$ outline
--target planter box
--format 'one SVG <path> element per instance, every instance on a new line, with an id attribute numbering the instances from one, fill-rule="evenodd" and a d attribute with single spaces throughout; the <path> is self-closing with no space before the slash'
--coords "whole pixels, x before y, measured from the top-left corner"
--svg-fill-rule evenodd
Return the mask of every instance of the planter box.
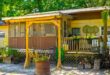
<path id="1" fill-rule="evenodd" d="M 36 71 L 36 75 L 50 75 L 50 65 L 49 61 L 40 61 L 35 63 Z"/>

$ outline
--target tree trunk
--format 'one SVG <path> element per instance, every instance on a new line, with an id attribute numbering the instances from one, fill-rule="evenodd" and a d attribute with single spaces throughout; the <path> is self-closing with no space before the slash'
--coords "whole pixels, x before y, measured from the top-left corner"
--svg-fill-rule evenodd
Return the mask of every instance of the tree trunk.
<path id="1" fill-rule="evenodd" d="M 104 47 L 105 51 L 104 54 L 107 55 L 109 55 L 105 53 L 108 53 L 107 48 L 107 27 L 108 15 L 108 11 L 105 7 L 105 9 L 102 13 L 102 17 L 104 26 L 104 40 L 103 38 L 104 42 Z"/>

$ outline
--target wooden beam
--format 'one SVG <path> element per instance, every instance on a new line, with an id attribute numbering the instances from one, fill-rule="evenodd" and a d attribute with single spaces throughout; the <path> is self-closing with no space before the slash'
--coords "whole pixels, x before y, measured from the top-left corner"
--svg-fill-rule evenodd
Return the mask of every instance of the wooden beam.
<path id="1" fill-rule="evenodd" d="M 29 22 L 38 21 L 47 21 L 51 20 L 60 19 L 62 17 L 60 16 L 44 16 L 42 17 L 33 17 L 31 18 L 32 17 L 28 18 L 15 19 L 5 20 L 5 22 L 11 22 L 9 23 L 18 22 L 22 22 L 31 21 Z"/>
<path id="2" fill-rule="evenodd" d="M 61 61 L 61 20 L 54 22 L 55 25 L 57 25 L 58 31 L 57 29 L 58 35 L 58 58 L 57 65 L 57 69 L 61 69 L 62 64 Z"/>

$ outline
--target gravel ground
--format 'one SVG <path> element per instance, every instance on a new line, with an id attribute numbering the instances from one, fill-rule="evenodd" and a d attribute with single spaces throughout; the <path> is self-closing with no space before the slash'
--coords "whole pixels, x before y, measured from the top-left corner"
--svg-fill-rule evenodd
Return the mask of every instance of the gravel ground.
<path id="1" fill-rule="evenodd" d="M 108 74 L 108 70 L 101 70 L 97 71 L 92 69 L 78 69 L 74 67 L 68 66 L 62 66 L 64 67 L 60 70 L 56 70 L 55 67 L 56 66 L 51 65 L 51 75 L 106 75 L 110 75 L 110 74 Z M 24 69 L 22 64 L 0 64 L 0 75 L 34 75 L 35 71 L 34 66 L 29 67 L 31 68 L 25 69 Z"/>
<path id="2" fill-rule="evenodd" d="M 22 64 L 0 64 L 0 75 L 34 75 L 34 71 L 35 73 L 34 67 L 31 67 L 27 69 L 24 69 Z"/>

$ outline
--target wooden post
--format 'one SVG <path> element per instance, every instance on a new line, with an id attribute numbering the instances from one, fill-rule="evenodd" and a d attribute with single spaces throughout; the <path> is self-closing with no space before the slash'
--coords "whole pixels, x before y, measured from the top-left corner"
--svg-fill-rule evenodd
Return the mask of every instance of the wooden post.
<path id="1" fill-rule="evenodd" d="M 61 69 L 61 64 L 62 66 L 61 61 L 61 25 L 60 20 L 58 21 L 59 20 L 55 21 L 52 21 L 52 22 L 56 27 L 57 25 L 58 38 L 57 36 L 58 40 L 58 43 L 57 41 L 58 47 L 58 58 L 57 65 L 57 69 Z"/>
<path id="2" fill-rule="evenodd" d="M 61 28 L 59 24 L 58 29 L 58 60 L 57 65 L 57 69 L 60 69 L 61 67 Z"/>
<path id="3" fill-rule="evenodd" d="M 30 63 L 29 50 L 29 24 L 30 23 L 26 22 L 26 58 L 25 59 L 24 68 L 27 68 L 28 67 Z"/>

